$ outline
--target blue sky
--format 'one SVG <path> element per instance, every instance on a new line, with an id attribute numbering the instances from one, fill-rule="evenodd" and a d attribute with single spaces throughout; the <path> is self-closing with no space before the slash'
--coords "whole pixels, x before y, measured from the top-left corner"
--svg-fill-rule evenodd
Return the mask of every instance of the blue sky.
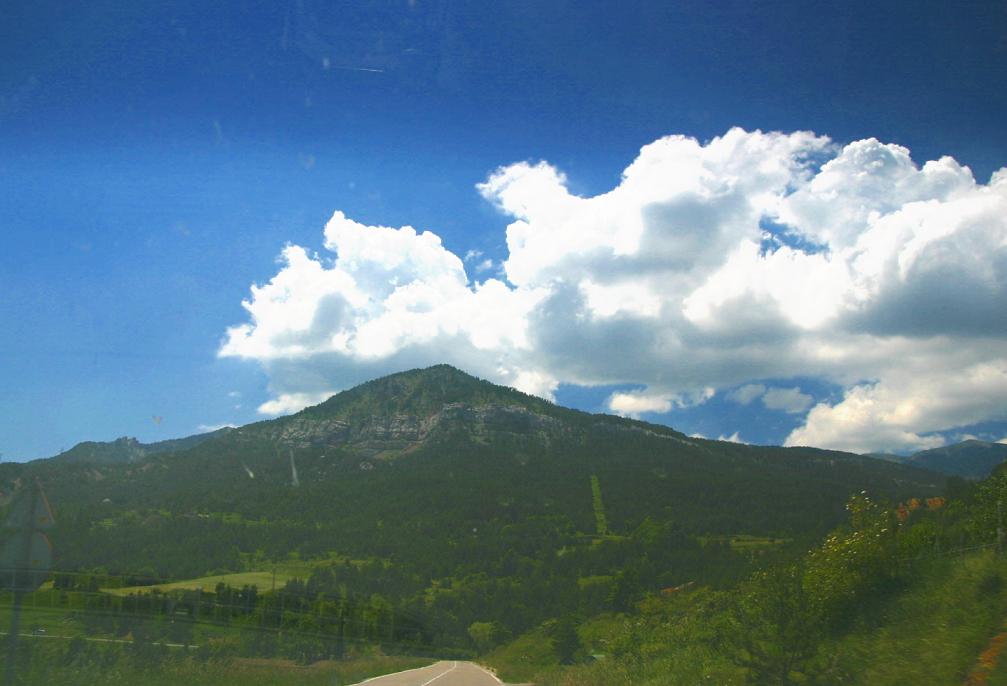
<path id="1" fill-rule="evenodd" d="M 520 256 L 507 245 L 507 226 L 520 219 L 545 237 L 564 198 L 545 170 L 554 170 L 571 196 L 587 198 L 614 190 L 643 147 L 671 134 L 694 138 L 697 147 L 652 152 L 662 169 L 680 169 L 678 155 L 700 155 L 712 175 L 732 173 L 707 143 L 741 126 L 732 155 L 772 162 L 817 156 L 810 166 L 751 190 L 748 200 L 774 191 L 782 198 L 851 143 L 875 137 L 883 146 L 851 149 L 846 157 L 902 164 L 898 146 L 919 166 L 947 155 L 971 170 L 976 189 L 958 176 L 949 192 L 906 171 L 904 203 L 880 211 L 898 219 L 909 202 L 985 202 L 991 174 L 1006 164 L 1007 9 L 994 3 L 715 3 L 481 3 L 404 1 L 349 3 L 13 3 L 0 30 L 0 410 L 0 450 L 5 460 L 47 456 L 82 440 L 132 435 L 146 442 L 263 418 L 262 405 L 291 409 L 301 400 L 406 366 L 443 360 L 585 409 L 635 414 L 705 436 L 778 443 L 801 438 L 844 448 L 908 450 L 972 434 L 995 440 L 1007 435 L 998 378 L 1005 365 L 1003 225 L 983 215 L 953 232 L 962 241 L 933 248 L 939 255 L 990 247 L 978 267 L 959 256 L 845 311 L 824 323 L 807 321 L 806 303 L 775 302 L 772 316 L 736 329 L 716 263 L 689 271 L 678 299 L 676 270 L 666 264 L 642 281 L 618 280 L 614 261 L 557 267 L 576 242 L 537 243 Z M 479 342 L 444 318 L 395 320 L 396 349 L 343 353 L 306 344 L 284 348 L 298 315 L 263 296 L 260 322 L 241 306 L 251 287 L 295 270 L 277 259 L 289 244 L 328 269 L 352 236 L 386 236 L 365 228 L 408 226 L 437 235 L 441 252 L 404 243 L 393 261 L 426 288 L 444 275 L 407 264 L 426 255 L 448 274 L 452 255 L 463 261 L 470 289 L 493 278 L 502 285 L 498 301 L 525 335 Z M 822 226 L 820 197 L 790 208 L 790 246 L 804 251 Z M 985 269 L 990 279 L 934 296 L 932 283 Z M 755 132 L 812 131 L 832 142 L 751 139 Z M 662 197 L 645 207 L 669 206 L 664 235 L 683 222 L 679 201 Z M 736 342 L 757 340 L 786 319 L 797 334 L 767 338 L 759 351 Z M 647 311 L 598 305 L 606 296 L 656 303 Z M 384 301 L 355 310 L 354 321 L 376 322 L 389 309 Z M 333 239 L 322 231 L 336 210 L 354 223 Z M 438 285 L 427 310 L 468 297 Z M 288 292 L 316 309 L 338 293 Z M 851 412 L 859 417 L 845 429 L 874 437 L 856 444 L 837 438 Z M 920 301 L 944 306 L 921 323 L 911 316 Z M 722 262 L 749 236 L 741 229 L 722 245 Z M 973 402 L 929 402 L 954 379 L 953 395 Z M 365 298 L 381 299 L 360 285 L 388 270 L 352 274 Z M 680 322 L 669 314 L 690 295 L 694 306 Z M 512 170 L 495 187 L 478 190 L 500 168 Z M 945 379 L 920 377 L 950 358 Z M 830 255 L 855 249 L 833 234 Z M 611 207 L 616 224 L 640 207 Z M 255 325 L 240 342 L 227 331 L 243 324 Z M 592 283 L 615 289 L 589 303 Z M 521 219 L 527 196 L 545 204 Z M 350 330 L 335 314 L 327 336 Z M 758 304 L 783 296 L 752 289 Z M 431 328 L 431 335 L 412 340 L 409 327 Z M 516 270 L 549 253 L 550 264 Z M 750 263 L 751 279 L 773 265 Z M 688 249 L 677 237 L 666 254 Z M 866 415 L 895 417 L 881 427 Z M 809 287 L 795 275 L 791 291 Z M 895 406 L 911 394 L 914 407 Z"/>

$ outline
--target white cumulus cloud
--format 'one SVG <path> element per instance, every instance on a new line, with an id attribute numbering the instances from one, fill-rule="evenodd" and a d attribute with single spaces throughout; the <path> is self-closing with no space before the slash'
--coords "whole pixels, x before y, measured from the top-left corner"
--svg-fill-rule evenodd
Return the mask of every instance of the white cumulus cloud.
<path id="1" fill-rule="evenodd" d="M 813 403 L 813 396 L 802 393 L 799 388 L 794 387 L 792 388 L 769 388 L 762 397 L 763 404 L 769 409 L 778 410 L 793 414 L 801 413 L 808 409 Z"/>
<path id="2" fill-rule="evenodd" d="M 628 393 L 615 393 L 609 399 L 607 404 L 610 410 L 620 415 L 635 417 L 645 413 L 665 413 L 671 410 L 673 404 L 670 398 L 638 392 L 630 392 Z"/>
<path id="3" fill-rule="evenodd" d="M 717 440 L 741 444 L 747 444 L 740 436 L 737 431 L 730 435 L 723 435 L 719 436 Z"/>
<path id="4" fill-rule="evenodd" d="M 638 386 L 640 390 L 612 395 L 607 406 L 622 414 L 658 413 L 701 402 L 715 389 L 735 389 L 728 398 L 807 417 L 787 441 L 863 451 L 936 445 L 939 433 L 972 423 L 1003 418 L 1003 375 L 1007 354 L 1007 169 L 978 184 L 968 168 L 947 157 L 917 165 L 906 148 L 869 139 L 841 146 L 813 133 L 748 132 L 737 128 L 707 142 L 671 135 L 644 146 L 613 189 L 587 198 L 570 193 L 564 173 L 546 162 L 501 166 L 476 188 L 507 217 L 507 249 L 497 277 L 476 281 L 485 260 L 476 249 L 458 258 L 431 231 L 363 225 L 337 211 L 324 229 L 324 254 L 291 245 L 283 249 L 279 271 L 244 302 L 248 320 L 229 329 L 219 354 L 258 361 L 266 369 L 274 396 L 260 410 L 280 413 L 378 374 L 445 361 L 493 380 L 550 398 L 560 384 Z M 823 378 L 845 389 L 841 402 L 816 404 L 796 387 L 764 388 L 756 379 Z"/>
<path id="5" fill-rule="evenodd" d="M 704 403 L 715 395 L 715 389 L 708 387 L 695 392 L 678 395 L 663 395 L 642 391 L 616 392 L 609 397 L 606 404 L 610 411 L 623 416 L 637 417 L 646 413 L 665 413 L 675 408 L 682 408 L 695 406 Z"/>
<path id="6" fill-rule="evenodd" d="M 267 415 L 282 415 L 292 413 L 311 405 L 319 404 L 335 393 L 323 391 L 308 393 L 281 393 L 275 398 L 263 403 L 257 408 L 260 413 Z"/>
<path id="7" fill-rule="evenodd" d="M 941 446 L 945 441 L 934 432 L 987 420 L 1007 420 L 1007 360 L 975 361 L 949 355 L 942 360 L 932 359 L 934 367 L 928 369 L 925 356 L 898 369 L 892 369 L 878 382 L 854 385 L 846 391 L 843 400 L 835 405 L 819 404 L 811 410 L 804 425 L 789 435 L 787 445 L 822 445 L 857 452 L 866 452 L 879 449 L 913 451 Z"/>

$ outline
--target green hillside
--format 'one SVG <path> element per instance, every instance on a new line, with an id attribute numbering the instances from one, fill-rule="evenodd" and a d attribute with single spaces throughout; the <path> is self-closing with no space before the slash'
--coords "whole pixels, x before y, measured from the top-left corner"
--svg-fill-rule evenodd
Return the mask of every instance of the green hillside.
<path id="1" fill-rule="evenodd" d="M 895 686 L 901 684 L 1007 684 L 1007 560 L 996 541 L 997 506 L 1007 495 L 1007 474 L 1000 473 L 960 501 L 910 502 L 892 510 L 860 495 L 851 499 L 849 520 L 801 557 L 755 573 L 737 585 L 719 590 L 695 585 L 649 595 L 627 612 L 571 617 L 572 640 L 563 640 L 560 621 L 547 622 L 486 655 L 506 680 L 533 681 L 541 686 L 654 686 L 672 683 L 758 684 L 852 684 L 868 686 Z"/>
<path id="2" fill-rule="evenodd" d="M 52 460 L 0 465 L 0 490 L 9 495 L 31 476 L 41 481 L 58 516 L 51 534 L 57 575 L 53 592 L 84 593 L 80 602 L 110 612 L 163 612 L 181 602 L 196 619 L 227 617 L 231 625 L 301 630 L 385 645 L 389 650 L 470 651 L 514 637 L 557 618 L 627 612 L 646 596 L 688 585 L 729 588 L 759 568 L 797 557 L 845 518 L 848 497 L 863 490 L 894 502 L 939 494 L 944 480 L 933 472 L 849 454 L 806 448 L 784 449 L 694 439 L 661 425 L 575 411 L 440 366 L 377 379 L 294 415 L 222 432 L 182 451 L 155 453 L 136 463 L 104 464 Z M 204 588 L 195 599 L 182 587 L 154 586 L 187 579 L 249 573 L 291 562 L 308 563 L 311 570 L 276 594 L 256 594 L 247 583 Z M 337 644 L 322 640 L 310 649 L 281 641 L 268 650 L 305 656 L 331 654 Z M 86 596 L 109 586 L 146 587 L 145 600 Z"/>

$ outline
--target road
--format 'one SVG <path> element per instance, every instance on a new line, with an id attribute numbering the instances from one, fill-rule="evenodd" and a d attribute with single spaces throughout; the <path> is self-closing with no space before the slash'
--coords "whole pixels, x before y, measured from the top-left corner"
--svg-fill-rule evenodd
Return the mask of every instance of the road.
<path id="1" fill-rule="evenodd" d="M 488 671 L 470 662 L 456 661 L 441 661 L 427 667 L 371 678 L 354 686 L 362 686 L 501 686 L 502 682 Z"/>

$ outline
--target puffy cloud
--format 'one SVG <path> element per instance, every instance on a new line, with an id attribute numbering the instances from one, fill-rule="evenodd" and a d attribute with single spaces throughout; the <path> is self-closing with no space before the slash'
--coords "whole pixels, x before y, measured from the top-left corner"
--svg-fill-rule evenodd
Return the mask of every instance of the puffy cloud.
<path id="1" fill-rule="evenodd" d="M 511 384 L 516 389 L 532 395 L 536 395 L 553 401 L 555 391 L 559 385 L 559 381 L 546 373 L 533 370 L 526 370 L 517 372 Z"/>
<path id="2" fill-rule="evenodd" d="M 692 393 L 668 396 L 641 391 L 620 392 L 614 393 L 610 396 L 606 403 L 609 410 L 619 415 L 635 417 L 648 413 L 665 413 L 675 408 L 682 408 L 695 406 L 704 403 L 715 395 L 715 389 L 708 387 Z"/>
<path id="3" fill-rule="evenodd" d="M 319 403 L 325 400 L 334 393 L 330 391 L 307 393 L 282 393 L 275 398 L 261 404 L 258 408 L 259 413 L 269 415 L 282 415 L 297 411 L 305 407 Z"/>
<path id="4" fill-rule="evenodd" d="M 640 390 L 614 394 L 607 403 L 611 411 L 634 415 L 665 412 L 708 398 L 708 388 L 735 388 L 728 398 L 745 405 L 761 397 L 765 406 L 797 415 L 807 411 L 813 400 L 796 388 L 764 388 L 753 379 L 824 378 L 846 389 L 841 402 L 814 406 L 787 442 L 872 450 L 933 445 L 939 432 L 1002 416 L 1003 399 L 988 382 L 1001 380 L 1007 344 L 1007 168 L 982 185 L 951 157 L 916 165 L 905 148 L 868 139 L 840 147 L 813 133 L 747 132 L 736 128 L 705 143 L 683 136 L 668 136 L 643 147 L 614 189 L 585 198 L 569 192 L 564 173 L 547 163 L 517 163 L 498 169 L 476 188 L 510 218 L 499 278 L 473 281 L 483 266 L 478 250 L 456 257 L 430 231 L 362 225 L 336 212 L 324 229 L 326 256 L 313 255 L 299 245 L 284 248 L 278 273 L 243 302 L 249 321 L 229 329 L 219 354 L 255 360 L 265 366 L 275 398 L 260 409 L 280 412 L 378 374 L 438 362 L 450 362 L 482 376 L 550 398 L 560 383 L 587 385 L 632 384 Z"/>
<path id="5" fill-rule="evenodd" d="M 196 431 L 200 433 L 211 433 L 226 428 L 235 428 L 233 424 L 223 423 L 225 424 L 200 424 L 196 427 Z"/>
<path id="6" fill-rule="evenodd" d="M 325 227 L 325 247 L 336 255 L 334 261 L 311 255 L 300 246 L 286 246 L 281 255 L 281 269 L 266 285 L 251 287 L 251 298 L 242 303 L 252 321 L 229 329 L 218 354 L 260 361 L 267 370 L 276 397 L 258 407 L 261 413 L 273 415 L 290 412 L 320 401 L 341 388 L 399 368 L 449 362 L 546 397 L 559 385 L 546 373 L 514 364 L 529 347 L 525 320 L 541 294 L 533 288 L 517 293 L 495 278 L 470 286 L 461 260 L 443 247 L 438 237 L 430 232 L 417 233 L 412 227 L 393 228 L 358 224 L 337 211 Z"/>
<path id="7" fill-rule="evenodd" d="M 666 413 L 672 409 L 673 404 L 670 398 L 638 392 L 631 392 L 627 393 L 616 393 L 611 396 L 607 403 L 609 410 L 624 416 L 638 416 L 645 413 Z"/>
<path id="8" fill-rule="evenodd" d="M 802 393 L 799 388 L 772 388 L 766 391 L 762 398 L 762 402 L 768 409 L 781 410 L 788 413 L 795 414 L 801 413 L 808 409 L 813 403 L 813 396 Z"/>
<path id="9" fill-rule="evenodd" d="M 911 361 L 903 367 L 890 370 L 882 379 L 874 383 L 857 384 L 847 390 L 837 405 L 818 404 L 810 412 L 804 425 L 790 434 L 786 440 L 787 445 L 822 445 L 855 452 L 867 452 L 881 449 L 912 451 L 937 447 L 946 441 L 935 432 L 988 420 L 1007 420 L 1007 358 L 969 363 L 949 355 L 942 361 L 933 359 L 934 366 L 929 369 L 924 359 Z"/>
<path id="10" fill-rule="evenodd" d="M 961 166 L 950 157 L 928 162 L 921 169 L 915 165 L 906 147 L 882 143 L 872 138 L 850 143 L 836 157 L 824 164 L 819 172 L 810 181 L 782 200 L 778 214 L 779 218 L 816 242 L 836 250 L 854 246 L 867 228 L 876 219 L 896 212 L 908 204 L 921 201 L 943 202 L 974 189 L 974 181 L 970 169 Z"/>
<path id="11" fill-rule="evenodd" d="M 726 397 L 730 400 L 742 405 L 749 405 L 757 399 L 761 399 L 764 406 L 769 409 L 782 411 L 792 414 L 802 413 L 812 405 L 814 401 L 812 396 L 801 392 L 800 388 L 781 388 L 777 387 L 769 388 L 762 384 L 755 383 L 744 385 L 728 393 Z"/>
<path id="12" fill-rule="evenodd" d="M 763 396 L 767 389 L 763 384 L 746 384 L 731 392 L 727 396 L 727 398 L 742 405 L 748 405 L 755 400 Z"/>
<path id="13" fill-rule="evenodd" d="M 568 193 L 563 174 L 546 164 L 518 163 L 498 170 L 478 188 L 483 196 L 517 219 L 506 228 L 509 255 L 504 265 L 508 280 L 518 286 L 547 284 L 561 278 L 575 284 L 593 276 L 595 283 L 631 281 L 637 286 L 677 287 L 674 300 L 681 298 L 681 287 L 695 287 L 709 267 L 722 265 L 723 257 L 743 237 L 759 239 L 759 217 L 774 209 L 790 184 L 809 175 L 807 158 L 829 147 L 828 139 L 805 132 L 790 134 L 732 131 L 705 144 L 684 136 L 668 136 L 644 147 L 635 161 L 624 171 L 621 184 L 608 193 L 586 199 Z M 628 278 L 640 267 L 639 279 Z"/>
<path id="14" fill-rule="evenodd" d="M 479 250 L 471 249 L 465 252 L 463 260 L 466 264 L 470 263 L 474 263 L 474 269 L 476 273 L 484 272 L 492 269 L 495 265 L 492 259 L 483 257 L 483 252 Z"/>

